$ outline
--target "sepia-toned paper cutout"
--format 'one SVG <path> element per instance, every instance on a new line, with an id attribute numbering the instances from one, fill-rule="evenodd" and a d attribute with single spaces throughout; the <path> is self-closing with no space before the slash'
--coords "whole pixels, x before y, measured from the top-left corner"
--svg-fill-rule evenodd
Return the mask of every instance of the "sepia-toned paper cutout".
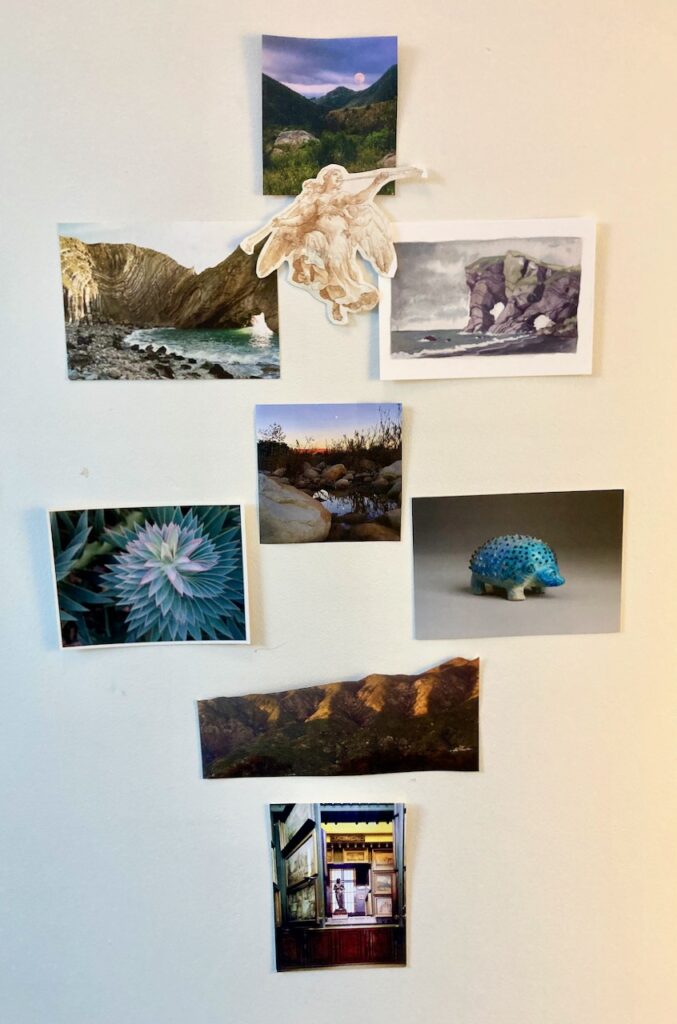
<path id="1" fill-rule="evenodd" d="M 252 254 L 259 243 L 268 238 L 257 259 L 256 272 L 263 279 L 288 261 L 290 283 L 304 288 L 325 304 L 330 322 L 337 324 L 348 324 L 350 314 L 370 311 L 378 305 L 379 289 L 368 278 L 358 258 L 359 253 L 382 277 L 393 277 L 397 267 L 397 258 L 391 235 L 391 224 L 374 202 L 376 194 L 390 180 L 424 177 L 424 171 L 414 167 L 398 167 L 350 174 L 341 165 L 331 164 L 323 168 L 315 178 L 306 180 L 300 194 L 283 213 L 243 240 L 240 245 L 245 253 Z"/>

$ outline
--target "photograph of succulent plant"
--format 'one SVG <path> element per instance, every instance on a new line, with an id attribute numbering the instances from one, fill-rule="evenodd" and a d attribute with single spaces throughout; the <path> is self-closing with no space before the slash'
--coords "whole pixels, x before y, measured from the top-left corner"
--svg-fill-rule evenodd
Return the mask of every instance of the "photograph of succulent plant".
<path id="1" fill-rule="evenodd" d="M 248 634 L 241 506 L 204 506 L 200 505 L 51 511 L 49 516 L 62 647 L 112 646 L 139 643 L 213 642 L 226 643 L 249 643 Z"/>

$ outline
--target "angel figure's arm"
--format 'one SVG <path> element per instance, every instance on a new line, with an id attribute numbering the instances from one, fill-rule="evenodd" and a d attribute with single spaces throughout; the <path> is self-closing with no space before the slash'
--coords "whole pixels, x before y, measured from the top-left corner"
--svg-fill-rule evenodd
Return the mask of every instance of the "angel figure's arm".
<path id="1" fill-rule="evenodd" d="M 365 188 L 358 192 L 351 195 L 350 194 L 345 197 L 346 203 L 350 205 L 357 205 L 372 200 L 386 182 L 391 178 L 391 174 L 386 170 L 382 170 L 375 174 L 372 180 Z"/>
<path id="2" fill-rule="evenodd" d="M 240 246 L 247 254 L 252 255 L 256 246 L 267 237 L 272 235 L 278 230 L 288 228 L 297 228 L 308 220 L 313 207 L 313 201 L 310 197 L 298 196 L 288 208 L 279 215 L 274 217 L 261 228 L 242 240 Z"/>
<path id="3" fill-rule="evenodd" d="M 299 226 L 306 222 L 314 213 L 314 200 L 306 197 L 299 197 L 289 208 L 280 215 L 273 218 L 271 222 L 273 227 Z"/>

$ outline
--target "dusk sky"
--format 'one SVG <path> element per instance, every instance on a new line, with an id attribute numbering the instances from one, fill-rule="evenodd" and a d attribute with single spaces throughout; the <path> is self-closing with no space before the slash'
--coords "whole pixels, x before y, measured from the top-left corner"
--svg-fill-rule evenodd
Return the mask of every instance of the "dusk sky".
<path id="1" fill-rule="evenodd" d="M 309 39 L 263 35 L 262 40 L 262 70 L 267 75 L 309 98 L 321 96 L 339 86 L 360 90 L 372 85 L 388 68 L 397 63 L 397 36 L 330 39 Z"/>
<path id="2" fill-rule="evenodd" d="M 391 329 L 395 331 L 443 329 L 462 329 L 467 322 L 469 312 L 468 291 L 465 276 L 465 267 L 478 258 L 516 251 L 553 264 L 565 266 L 579 266 L 581 261 L 581 238 L 544 237 L 464 241 L 414 242 L 396 243 L 398 267 L 391 286 Z"/>
<path id="3" fill-rule="evenodd" d="M 377 425 L 381 419 L 382 413 L 389 414 L 392 421 L 399 422 L 401 415 L 401 405 L 397 403 L 364 403 L 360 404 L 308 404 L 256 405 L 256 428 L 257 436 L 274 422 L 280 424 L 285 432 L 287 443 L 293 446 L 298 439 L 300 445 L 304 446 L 308 437 L 313 437 L 312 447 L 323 448 L 331 441 L 339 438 L 344 434 L 351 435 L 356 430 L 364 430 Z"/>

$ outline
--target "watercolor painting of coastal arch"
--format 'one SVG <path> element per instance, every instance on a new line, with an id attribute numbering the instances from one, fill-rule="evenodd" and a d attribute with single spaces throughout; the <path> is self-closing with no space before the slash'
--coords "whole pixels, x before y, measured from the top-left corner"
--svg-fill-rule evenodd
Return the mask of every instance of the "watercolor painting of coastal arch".
<path id="1" fill-rule="evenodd" d="M 280 377 L 277 275 L 260 280 L 255 271 L 259 248 L 249 256 L 240 249 L 239 242 L 250 226 L 236 222 L 177 222 L 128 224 L 72 223 L 59 225 L 60 256 L 68 374 L 70 380 L 206 380 L 267 379 Z"/>
<path id="2" fill-rule="evenodd" d="M 557 220 L 404 223 L 393 226 L 399 268 L 393 280 L 381 280 L 380 325 L 380 375 L 383 380 L 585 374 L 592 373 L 595 236 L 595 223 L 588 219 L 561 219 Z"/>

